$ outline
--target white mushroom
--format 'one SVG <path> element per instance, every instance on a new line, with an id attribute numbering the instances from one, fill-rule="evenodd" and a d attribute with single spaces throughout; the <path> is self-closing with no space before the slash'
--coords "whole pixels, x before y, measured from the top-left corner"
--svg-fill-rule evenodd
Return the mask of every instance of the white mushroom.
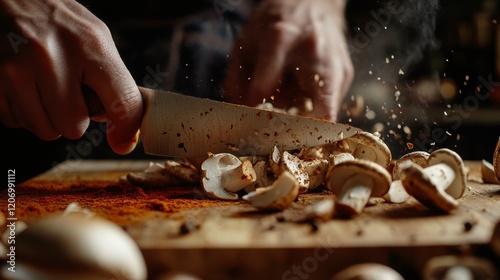
<path id="1" fill-rule="evenodd" d="M 272 172 L 277 176 L 280 174 L 280 165 L 282 153 L 281 152 L 277 146 L 274 146 L 272 151 L 269 156 L 269 164 Z"/>
<path id="2" fill-rule="evenodd" d="M 335 203 L 333 199 L 324 199 L 320 201 L 306 207 L 304 210 L 305 217 L 304 220 L 314 220 L 318 219 L 322 221 L 327 221 L 331 219 L 334 215 L 335 211 Z"/>
<path id="3" fill-rule="evenodd" d="M 489 260 L 475 257 L 473 256 L 464 256 L 447 255 L 443 256 L 439 256 L 429 259 L 425 265 L 423 272 L 423 279 L 426 280 L 436 279 L 445 280 L 463 280 L 486 279 L 496 279 L 496 273 L 493 265 Z"/>
<path id="4" fill-rule="evenodd" d="M 306 160 L 302 160 L 302 165 L 304 169 L 308 175 L 309 179 L 309 182 L 308 189 L 314 189 L 323 184 L 324 179 L 328 166 L 328 160 L 324 159 L 317 158 L 317 159 Z"/>
<path id="5" fill-rule="evenodd" d="M 500 182 L 496 175 L 493 165 L 489 162 L 483 159 L 481 162 L 481 171 L 482 179 L 484 183 L 495 184 L 500 184 Z"/>
<path id="6" fill-rule="evenodd" d="M 426 167 L 428 165 L 427 161 L 430 155 L 429 153 L 421 151 L 417 151 L 403 155 L 399 160 L 395 162 L 394 167 L 392 171 L 392 175 L 393 181 L 387 194 L 383 197 L 385 201 L 393 203 L 404 203 L 411 197 L 406 191 L 400 179 L 401 165 L 402 164 L 409 161 L 414 163 L 422 167 Z"/>
<path id="7" fill-rule="evenodd" d="M 245 192 L 249 193 L 256 190 L 257 188 L 261 188 L 269 186 L 272 182 L 272 180 L 268 175 L 268 164 L 263 160 L 257 160 L 253 165 L 253 169 L 255 170 L 256 178 L 255 182 L 245 187 Z"/>
<path id="8" fill-rule="evenodd" d="M 256 175 L 251 162 L 247 160 L 242 161 L 237 157 L 228 153 L 214 154 L 207 159 L 201 164 L 202 176 L 201 182 L 206 193 L 214 198 L 229 200 L 237 200 L 238 196 L 237 192 L 243 189 L 256 181 Z"/>
<path id="9" fill-rule="evenodd" d="M 74 215 L 67 216 L 57 215 L 40 220 L 33 224 L 17 236 L 16 249 L 17 260 L 16 275 L 21 279 L 98 279 L 137 280 L 146 279 L 147 275 L 146 264 L 139 249 L 131 237 L 118 226 L 106 220 L 98 218 L 85 218 Z"/>
<path id="10" fill-rule="evenodd" d="M 375 162 L 379 164 L 384 167 L 387 167 L 390 163 L 392 159 L 392 155 L 387 145 L 378 137 L 371 133 L 361 131 L 346 139 L 351 152 L 355 158 L 359 159 L 363 159 Z"/>
<path id="11" fill-rule="evenodd" d="M 493 164 L 497 179 L 500 180 L 500 138 L 498 139 L 493 158 Z"/>
<path id="12" fill-rule="evenodd" d="M 71 203 L 67 205 L 66 209 L 64 210 L 63 215 L 77 215 L 82 217 L 83 218 L 90 218 L 96 215 L 95 214 L 95 213 L 91 211 L 91 210 L 87 208 L 83 208 L 76 202 L 71 202 Z"/>
<path id="13" fill-rule="evenodd" d="M 457 199 L 461 197 L 466 187 L 466 174 L 465 167 L 459 155 L 448 149 L 440 149 L 435 151 L 429 156 L 428 163 L 428 167 L 423 168 L 412 162 L 406 162 L 401 165 L 401 176 L 404 187 L 409 194 L 428 207 L 446 212 L 450 212 L 458 207 Z"/>
<path id="14" fill-rule="evenodd" d="M 387 280 L 405 280 L 398 272 L 391 268 L 387 266 L 381 264 L 373 263 L 362 263 L 360 264 L 353 265 L 342 270 L 333 276 L 330 280 L 370 280 L 374 279 Z"/>
<path id="15" fill-rule="evenodd" d="M 243 196 L 243 198 L 251 203 L 251 205 L 259 209 L 270 210 L 282 210 L 288 207 L 297 197 L 299 193 L 299 183 L 293 175 L 286 171 L 285 171 L 278 176 L 278 177 L 271 186 L 264 188 L 260 188 L 255 191 Z"/>
<path id="16" fill-rule="evenodd" d="M 349 217 L 361 213 L 371 196 L 376 197 L 381 197 L 388 191 L 391 181 L 391 177 L 388 171 L 383 167 L 373 162 L 366 160 L 354 159 L 356 160 L 347 160 L 335 165 L 329 172 L 329 177 L 326 183 L 327 188 L 336 194 L 338 198 L 336 205 L 336 212 L 345 217 Z"/>
<path id="17" fill-rule="evenodd" d="M 169 172 L 166 169 L 164 164 L 150 162 L 149 166 L 145 170 L 141 172 L 132 172 L 127 174 L 127 180 L 133 185 L 137 185 L 142 187 L 151 188 L 159 188 L 169 186 L 173 186 L 181 184 L 179 180 Z"/>
<path id="18" fill-rule="evenodd" d="M 287 171 L 295 177 L 299 183 L 299 193 L 305 193 L 308 189 L 310 184 L 310 180 L 309 175 L 305 169 L 302 161 L 296 156 L 286 151 L 281 154 L 280 169 L 280 174 Z"/>

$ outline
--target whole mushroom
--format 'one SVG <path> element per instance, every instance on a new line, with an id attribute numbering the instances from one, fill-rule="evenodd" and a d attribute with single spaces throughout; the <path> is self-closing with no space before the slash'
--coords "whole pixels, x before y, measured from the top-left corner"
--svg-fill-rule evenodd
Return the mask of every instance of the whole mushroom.
<path id="1" fill-rule="evenodd" d="M 53 280 L 58 279 L 100 279 L 135 280 L 146 279 L 147 275 L 146 264 L 140 251 L 133 239 L 118 226 L 111 222 L 100 218 L 86 218 L 79 215 L 56 215 L 37 221 L 19 234 L 16 241 L 16 252 L 18 264 L 16 272 L 21 279 Z"/>
<path id="2" fill-rule="evenodd" d="M 459 204 L 456 200 L 462 196 L 466 187 L 466 172 L 465 167 L 461 158 L 458 154 L 448 149 L 439 149 L 430 154 L 428 161 L 428 167 L 423 168 L 412 162 L 406 162 L 401 165 L 401 178 L 406 191 L 420 202 L 430 208 L 446 212 L 450 212 L 457 208 Z"/>
<path id="3" fill-rule="evenodd" d="M 388 171 L 383 167 L 371 161 L 355 159 L 356 160 L 346 160 L 334 166 L 329 172 L 329 177 L 326 182 L 326 187 L 337 195 L 338 199 L 336 205 L 336 211 L 340 216 L 349 217 L 361 213 L 368 201 L 370 197 L 381 197 L 388 191 L 391 181 L 391 177 Z"/>
<path id="4" fill-rule="evenodd" d="M 398 160 L 394 163 L 394 167 L 392 172 L 392 176 L 393 180 L 391 184 L 390 188 L 387 194 L 383 198 L 387 201 L 393 203 L 404 203 L 411 197 L 406 191 L 400 178 L 401 168 L 402 164 L 406 162 L 412 162 L 422 167 L 426 167 L 429 163 L 427 161 L 430 155 L 429 153 L 421 151 L 417 151 L 415 152 L 411 152 L 403 156 Z"/>
<path id="5" fill-rule="evenodd" d="M 425 265 L 423 272 L 423 280 L 430 280 L 437 279 L 442 280 L 463 280 L 486 279 L 496 279 L 496 272 L 493 265 L 489 260 L 472 256 L 443 255 L 431 258 Z"/>

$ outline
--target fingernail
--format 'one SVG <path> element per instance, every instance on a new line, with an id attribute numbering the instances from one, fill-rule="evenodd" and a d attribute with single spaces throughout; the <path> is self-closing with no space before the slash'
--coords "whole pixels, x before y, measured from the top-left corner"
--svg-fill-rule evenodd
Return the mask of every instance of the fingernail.
<path id="1" fill-rule="evenodd" d="M 138 142 L 139 136 L 139 131 L 137 131 L 137 132 L 133 138 L 126 142 L 119 144 L 117 144 L 115 148 L 117 153 L 123 155 L 127 154 L 133 151 L 135 148 Z"/>

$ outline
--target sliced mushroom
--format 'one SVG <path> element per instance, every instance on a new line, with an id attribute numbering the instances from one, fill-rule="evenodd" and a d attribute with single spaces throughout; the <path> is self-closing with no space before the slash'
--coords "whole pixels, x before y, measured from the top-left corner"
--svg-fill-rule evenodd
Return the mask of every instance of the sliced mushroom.
<path id="1" fill-rule="evenodd" d="M 462 196 L 466 186 L 466 174 L 465 167 L 459 155 L 448 149 L 440 149 L 435 151 L 429 156 L 428 163 L 428 167 L 423 168 L 412 162 L 406 162 L 401 165 L 401 178 L 406 191 L 423 204 L 430 208 L 446 212 L 450 212 L 457 208 L 459 204 L 456 200 Z"/>
<path id="2" fill-rule="evenodd" d="M 90 218 L 96 215 L 95 214 L 95 213 L 91 211 L 91 210 L 87 208 L 83 208 L 76 202 L 71 202 L 71 203 L 67 205 L 66 209 L 64 210 L 63 215 L 77 215 L 82 217 L 83 218 Z"/>
<path id="3" fill-rule="evenodd" d="M 146 279 L 147 273 L 145 261 L 138 247 L 132 238 L 118 226 L 106 220 L 98 218 L 85 218 L 74 215 L 56 215 L 37 221 L 18 235 L 16 245 L 16 252 L 18 264 L 16 274 L 22 279 L 119 279 L 124 280 L 128 279 L 135 280 Z"/>
<path id="4" fill-rule="evenodd" d="M 180 181 L 187 184 L 194 184 L 199 182 L 199 172 L 197 168 L 192 164 L 187 161 L 167 160 L 165 163 L 165 169 Z"/>
<path id="5" fill-rule="evenodd" d="M 280 165 L 282 153 L 281 152 L 277 146 L 274 146 L 269 156 L 269 164 L 272 172 L 277 176 L 280 174 Z"/>
<path id="6" fill-rule="evenodd" d="M 350 137 L 346 139 L 351 152 L 355 158 L 368 160 L 375 162 L 384 167 L 388 166 L 392 159 L 392 155 L 387 145 L 378 137 L 371 133 L 361 131 Z"/>
<path id="7" fill-rule="evenodd" d="M 447 255 L 443 256 L 438 256 L 430 259 L 426 264 L 423 271 L 423 279 L 426 280 L 436 279 L 447 280 L 463 280 L 486 279 L 497 279 L 494 267 L 490 261 L 486 259 L 479 258 L 472 256 L 464 256 Z"/>
<path id="8" fill-rule="evenodd" d="M 381 264 L 373 263 L 362 263 L 360 264 L 353 265 L 342 270 L 333 276 L 330 280 L 369 280 L 373 279 L 394 280 L 405 280 L 398 272 L 391 268 L 387 266 Z"/>
<path id="9" fill-rule="evenodd" d="M 402 164 L 409 161 L 414 163 L 420 166 L 425 167 L 429 164 L 427 161 L 430 155 L 429 153 L 421 151 L 417 151 L 403 155 L 399 160 L 395 162 L 392 174 L 393 181 L 387 194 L 383 197 L 387 202 L 396 203 L 403 203 L 407 201 L 411 197 L 406 191 L 400 179 L 401 165 Z"/>
<path id="10" fill-rule="evenodd" d="M 493 158 L 493 164 L 497 179 L 500 180 L 500 138 L 498 139 Z"/>
<path id="11" fill-rule="evenodd" d="M 309 187 L 310 183 L 310 179 L 308 174 L 304 167 L 303 161 L 296 156 L 286 151 L 281 154 L 280 169 L 280 174 L 287 171 L 295 177 L 299 183 L 299 193 L 303 193 L 307 191 Z"/>
<path id="12" fill-rule="evenodd" d="M 330 171 L 328 180 L 326 183 L 327 188 L 336 194 L 338 198 L 336 205 L 336 211 L 340 216 L 347 217 L 361 213 L 371 196 L 376 197 L 381 197 L 388 191 L 391 181 L 391 176 L 385 168 L 371 161 L 356 159 L 354 160 L 347 160 L 335 165 Z"/>
<path id="13" fill-rule="evenodd" d="M 283 171 L 278 177 L 271 186 L 264 188 L 260 188 L 255 191 L 243 196 L 243 198 L 251 203 L 251 205 L 259 209 L 270 210 L 282 210 L 288 207 L 297 197 L 299 193 L 299 184 L 295 176 L 294 176 L 287 171 Z"/>
<path id="14" fill-rule="evenodd" d="M 150 162 L 149 166 L 144 171 L 140 172 L 132 172 L 127 174 L 127 180 L 133 185 L 149 188 L 159 188 L 169 186 L 173 186 L 181 184 L 181 181 L 166 170 L 165 165 L 157 163 Z"/>
<path id="15" fill-rule="evenodd" d="M 304 210 L 305 217 L 304 220 L 310 220 L 308 221 L 317 220 L 326 221 L 330 220 L 334 216 L 335 210 L 335 203 L 333 199 L 324 199 L 320 201 L 308 206 Z"/>
<path id="16" fill-rule="evenodd" d="M 314 189 L 323 184 L 325 175 L 328 167 L 328 161 L 329 160 L 317 158 L 319 159 L 303 160 L 302 161 L 302 165 L 308 175 L 309 179 L 309 182 L 308 189 Z"/>
<path id="17" fill-rule="evenodd" d="M 493 184 L 500 184 L 500 182 L 496 175 L 493 165 L 489 162 L 483 159 L 481 162 L 481 171 L 482 179 L 484 183 Z"/>
<path id="18" fill-rule="evenodd" d="M 273 181 L 268 175 L 268 165 L 266 161 L 262 160 L 259 160 L 253 164 L 253 169 L 255 170 L 256 178 L 255 182 L 245 187 L 245 192 L 249 193 L 256 190 L 257 188 L 261 188 L 269 186 L 272 182 Z"/>
<path id="19" fill-rule="evenodd" d="M 208 195 L 214 198 L 229 200 L 237 200 L 238 196 L 237 192 L 243 189 L 256 181 L 256 175 L 251 162 L 247 160 L 242 161 L 237 157 L 228 153 L 222 153 L 213 155 L 206 159 L 201 165 L 202 175 L 201 181 L 203 188 Z"/>

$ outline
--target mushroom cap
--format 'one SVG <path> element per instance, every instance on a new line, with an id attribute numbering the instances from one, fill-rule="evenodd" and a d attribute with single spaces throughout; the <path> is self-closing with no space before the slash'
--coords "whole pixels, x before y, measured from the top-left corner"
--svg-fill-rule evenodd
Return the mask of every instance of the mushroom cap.
<path id="1" fill-rule="evenodd" d="M 409 161 L 402 164 L 402 171 L 400 175 L 406 191 L 420 202 L 430 208 L 447 212 L 450 212 L 458 207 L 458 202 L 444 191 L 436 186 L 430 177 L 425 173 L 423 168 L 412 162 Z"/>
<path id="2" fill-rule="evenodd" d="M 411 162 L 415 163 L 424 168 L 428 166 L 428 159 L 430 155 L 429 153 L 422 151 L 414 151 L 416 152 L 411 152 L 404 155 L 398 160 L 396 162 L 393 169 L 392 174 L 393 180 L 395 180 L 399 179 L 399 175 L 401 171 L 401 164 L 407 161 L 411 161 Z"/>
<path id="3" fill-rule="evenodd" d="M 448 188 L 444 191 L 452 197 L 456 199 L 460 198 L 463 194 L 466 188 L 467 183 L 466 170 L 465 166 L 460 156 L 455 152 L 449 149 L 444 148 L 435 151 L 431 153 L 428 159 L 428 166 L 444 163 L 453 169 L 455 174 L 455 178 Z"/>
<path id="4" fill-rule="evenodd" d="M 31 273 L 37 280 L 39 274 L 50 277 L 46 279 L 63 279 L 62 275 L 71 276 L 71 279 L 81 279 L 83 273 L 89 279 L 146 279 L 147 273 L 145 261 L 138 247 L 132 238 L 117 225 L 101 218 L 86 218 L 76 215 L 55 215 L 36 222 L 18 235 L 16 245 L 19 264 L 24 267 L 26 273 Z"/>
<path id="5" fill-rule="evenodd" d="M 296 156 L 286 151 L 284 151 L 281 156 L 280 169 L 280 173 L 287 171 L 291 173 L 295 177 L 299 183 L 299 192 L 302 193 L 306 192 L 308 189 L 310 184 L 310 180 L 309 175 L 307 171 L 304 167 L 303 161 Z"/>
<path id="6" fill-rule="evenodd" d="M 381 264 L 375 263 L 362 263 L 360 264 L 352 265 L 342 270 L 333 276 L 330 280 L 369 280 L 373 279 L 394 280 L 405 280 L 398 272 L 391 268 L 387 266 Z"/>
<path id="7" fill-rule="evenodd" d="M 346 139 L 351 151 L 356 158 L 367 159 L 373 161 L 386 168 L 390 163 L 392 159 L 392 155 L 390 150 L 383 140 L 371 133 L 363 131 L 360 131 L 352 136 Z M 364 156 L 365 150 L 369 150 L 374 152 L 376 158 L 368 158 Z M 361 144 L 362 148 L 360 146 Z"/>
<path id="8" fill-rule="evenodd" d="M 341 193 L 345 182 L 350 178 L 356 175 L 363 174 L 372 178 L 373 182 L 373 188 L 371 194 L 372 197 L 380 197 L 388 192 L 391 182 L 391 176 L 385 168 L 378 164 L 368 160 L 355 159 L 353 160 L 346 160 L 337 164 L 330 169 L 329 174 L 330 178 L 326 183 L 327 188 L 336 194 Z"/>

